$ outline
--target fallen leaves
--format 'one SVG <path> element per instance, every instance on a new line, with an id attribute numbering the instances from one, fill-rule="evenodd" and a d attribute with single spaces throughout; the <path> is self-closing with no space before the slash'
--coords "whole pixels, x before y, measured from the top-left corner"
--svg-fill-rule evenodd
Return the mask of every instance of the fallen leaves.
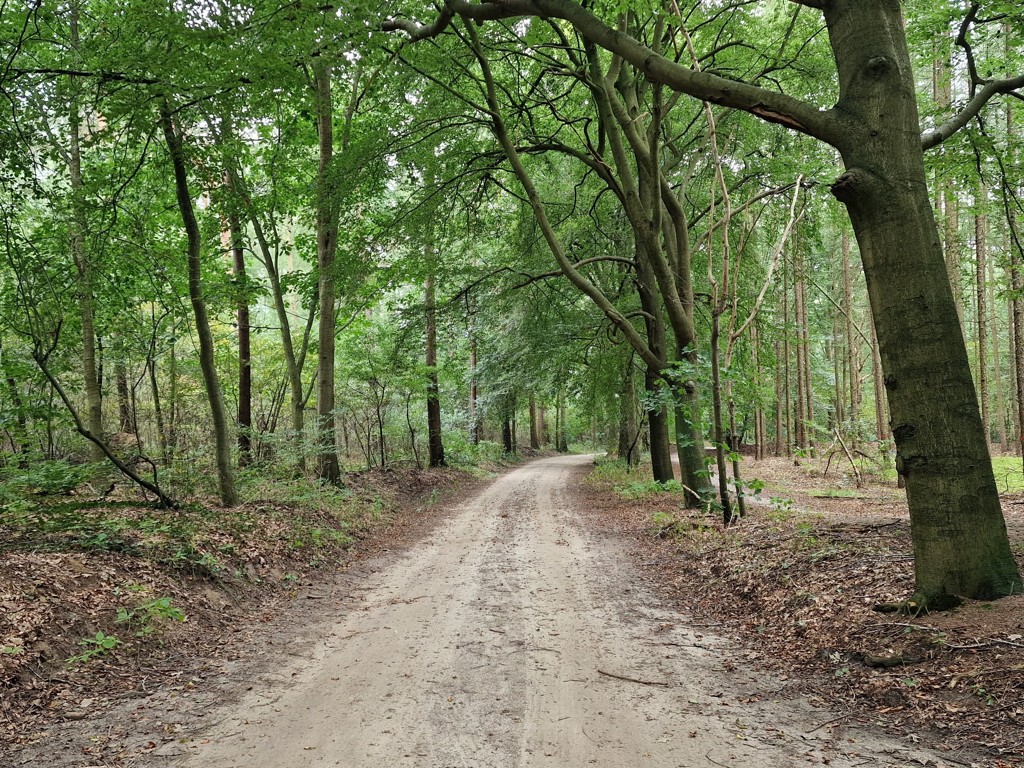
<path id="1" fill-rule="evenodd" d="M 744 474 L 766 480 L 770 496 L 792 498 L 791 505 L 748 504 L 749 516 L 725 532 L 707 518 L 684 509 L 670 496 L 625 501 L 598 484 L 587 482 L 578 509 L 598 528 L 631 539 L 638 564 L 686 612 L 720 626 L 722 632 L 739 636 L 750 649 L 747 653 L 718 649 L 719 660 L 727 669 L 748 664 L 754 654 L 773 669 L 777 679 L 790 679 L 828 703 L 849 710 L 839 720 L 878 721 L 949 749 L 982 745 L 996 755 L 1024 757 L 1024 597 L 1006 598 L 995 603 L 970 603 L 953 612 L 899 621 L 881 621 L 871 606 L 913 593 L 911 544 L 905 506 L 893 497 L 893 489 L 869 486 L 859 494 L 870 498 L 838 501 L 820 494 L 822 479 L 781 460 L 747 461 Z M 1018 552 L 1024 542 L 1024 520 L 1018 507 L 1007 507 L 1008 527 Z M 654 517 L 678 521 L 676 536 L 658 537 Z"/>

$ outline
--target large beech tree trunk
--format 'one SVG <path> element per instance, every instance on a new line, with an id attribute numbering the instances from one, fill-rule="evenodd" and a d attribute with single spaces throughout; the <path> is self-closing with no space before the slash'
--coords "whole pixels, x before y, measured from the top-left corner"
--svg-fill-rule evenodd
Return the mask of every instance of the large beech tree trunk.
<path id="1" fill-rule="evenodd" d="M 446 5 L 479 20 L 527 14 L 566 19 L 588 41 L 616 53 L 652 80 L 700 99 L 743 110 L 815 137 L 839 150 L 847 170 L 832 187 L 833 194 L 847 207 L 859 246 L 879 343 L 900 467 L 906 476 L 915 558 L 916 595 L 909 608 L 955 604 L 957 597 L 990 598 L 1021 592 L 1023 585 L 1011 553 L 981 421 L 970 366 L 924 175 L 923 146 L 934 146 L 963 126 L 965 119 L 951 121 L 922 138 L 916 103 L 916 82 L 910 63 L 899 0 L 800 0 L 800 4 L 823 12 L 838 72 L 839 100 L 834 109 L 823 110 L 779 92 L 682 66 L 598 19 L 584 5 L 568 0 L 492 0 L 483 4 L 452 0 Z M 552 233 L 536 193 L 501 122 L 493 82 L 486 83 L 497 135 L 533 206 L 562 271 L 604 309 L 591 284 L 577 272 Z M 405 29 L 416 39 L 440 34 L 451 19 L 451 14 L 428 26 L 393 20 L 385 28 Z M 638 335 L 611 307 L 608 316 L 628 338 Z M 464 26 L 479 52 L 474 26 Z M 1013 87 L 1015 80 L 1000 81 L 1003 92 Z"/>
<path id="2" fill-rule="evenodd" d="M 860 248 L 875 325 L 897 449 L 897 463 L 906 480 L 915 555 L 916 604 L 940 607 L 956 602 L 956 595 L 984 599 L 1020 592 L 1022 585 L 1008 542 L 964 340 L 927 189 L 913 75 L 898 0 L 828 0 L 824 13 L 839 73 L 841 98 L 833 115 L 842 128 L 835 141 L 847 170 L 832 187 L 833 194 L 847 207 Z"/>

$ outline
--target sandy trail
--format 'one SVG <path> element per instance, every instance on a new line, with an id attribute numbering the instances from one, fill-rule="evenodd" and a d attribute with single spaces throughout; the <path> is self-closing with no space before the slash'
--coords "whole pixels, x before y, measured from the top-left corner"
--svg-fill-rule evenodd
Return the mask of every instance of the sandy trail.
<path id="1" fill-rule="evenodd" d="M 587 457 L 561 457 L 535 462 L 499 479 L 418 546 L 363 582 L 351 611 L 324 623 L 320 641 L 299 660 L 289 657 L 270 690 L 261 685 L 223 710 L 212 713 L 210 730 L 187 741 L 175 765 L 202 768 L 311 768 L 315 766 L 450 768 L 688 766 L 785 766 L 828 763 L 833 766 L 942 765 L 941 759 L 869 732 L 820 725 L 838 716 L 787 695 L 783 683 L 754 673 L 726 671 L 743 664 L 742 653 L 728 641 L 708 635 L 663 607 L 634 574 L 617 546 L 590 538 L 571 506 L 567 482 Z"/>

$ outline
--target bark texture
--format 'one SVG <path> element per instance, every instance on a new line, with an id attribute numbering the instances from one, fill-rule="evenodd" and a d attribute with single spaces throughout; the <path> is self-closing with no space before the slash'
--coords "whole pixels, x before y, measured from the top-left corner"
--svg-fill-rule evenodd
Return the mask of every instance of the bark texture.
<path id="1" fill-rule="evenodd" d="M 845 130 L 836 142 L 847 168 L 831 191 L 848 209 L 859 244 L 877 335 L 897 450 L 898 469 L 905 476 L 915 551 L 916 603 L 939 607 L 956 602 L 958 595 L 983 599 L 1021 592 L 1021 580 L 1010 551 L 963 336 L 926 184 L 913 74 L 898 0 L 830 0 L 823 9 L 840 77 L 840 100 L 835 111 Z"/>

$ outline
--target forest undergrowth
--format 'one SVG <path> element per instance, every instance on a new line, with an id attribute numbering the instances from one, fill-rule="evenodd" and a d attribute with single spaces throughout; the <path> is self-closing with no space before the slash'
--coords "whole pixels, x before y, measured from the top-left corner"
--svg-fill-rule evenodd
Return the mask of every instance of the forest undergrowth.
<path id="1" fill-rule="evenodd" d="M 143 503 L 131 489 L 119 485 L 104 491 L 104 483 L 72 482 L 23 489 L 20 502 L 7 504 L 0 515 L 0 742 L 13 746 L 38 740 L 53 722 L 90 718 L 118 699 L 145 695 L 161 685 L 193 685 L 189 674 L 231 634 L 254 622 L 269 620 L 283 604 L 360 556 L 377 552 L 405 528 L 426 525 L 444 504 L 478 486 L 502 466 L 490 465 L 468 469 L 419 470 L 408 467 L 347 473 L 342 488 L 289 479 L 253 482 L 242 505 L 229 509 L 210 503 L 193 503 L 171 511 Z"/>
<path id="2" fill-rule="evenodd" d="M 878 725 L 954 755 L 958 749 L 982 747 L 992 755 L 996 767 L 1024 764 L 1024 595 L 991 602 L 968 601 L 954 611 L 911 616 L 878 613 L 874 606 L 904 599 L 913 592 L 913 562 L 906 501 L 894 483 L 868 478 L 861 488 L 833 471 L 823 477 L 824 464 L 814 460 L 770 459 L 758 462 L 745 458 L 745 475 L 765 486 L 747 502 L 748 516 L 724 531 L 717 517 L 681 508 L 679 488 L 659 488 L 640 468 L 627 475 L 621 463 L 600 464 L 584 484 L 586 518 L 599 530 L 628 538 L 637 562 L 680 609 L 713 631 L 738 636 L 745 647 L 727 663 L 768 665 L 782 682 L 782 689 L 802 690 L 839 713 L 833 722 L 807 724 L 807 731 L 841 728 L 854 723 Z M 1024 563 L 1024 495 L 1002 495 L 1014 555 Z"/>

